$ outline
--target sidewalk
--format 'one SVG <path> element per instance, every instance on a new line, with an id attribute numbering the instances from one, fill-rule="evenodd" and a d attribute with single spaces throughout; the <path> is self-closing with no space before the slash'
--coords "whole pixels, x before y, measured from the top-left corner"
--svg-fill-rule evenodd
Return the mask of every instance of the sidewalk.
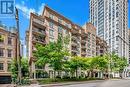
<path id="1" fill-rule="evenodd" d="M 82 81 L 72 82 L 60 83 L 48 84 L 40 85 L 36 84 L 32 84 L 29 86 L 20 86 L 23 87 L 47 87 L 60 86 L 68 85 L 77 84 L 81 84 L 90 83 L 94 83 L 103 82 L 105 80 L 95 80 L 91 81 Z"/>

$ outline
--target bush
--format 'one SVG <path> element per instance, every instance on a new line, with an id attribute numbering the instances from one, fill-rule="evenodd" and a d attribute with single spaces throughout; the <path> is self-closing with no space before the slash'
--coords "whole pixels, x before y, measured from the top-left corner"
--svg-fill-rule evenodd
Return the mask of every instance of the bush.
<path id="1" fill-rule="evenodd" d="M 26 78 L 22 78 L 21 83 L 24 85 L 29 85 L 30 83 L 29 77 L 24 77 Z"/>

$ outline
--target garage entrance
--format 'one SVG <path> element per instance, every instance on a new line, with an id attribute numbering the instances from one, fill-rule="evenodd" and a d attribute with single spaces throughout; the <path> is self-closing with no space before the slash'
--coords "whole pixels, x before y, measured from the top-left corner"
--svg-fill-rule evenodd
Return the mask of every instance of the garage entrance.
<path id="1" fill-rule="evenodd" d="M 0 84 L 11 84 L 11 76 L 0 76 Z"/>

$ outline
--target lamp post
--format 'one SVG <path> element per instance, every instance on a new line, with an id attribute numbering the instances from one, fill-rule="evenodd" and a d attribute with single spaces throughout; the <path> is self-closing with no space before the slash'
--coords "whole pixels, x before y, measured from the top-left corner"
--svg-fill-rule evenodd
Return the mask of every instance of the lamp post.
<path id="1" fill-rule="evenodd" d="M 18 66 L 18 81 L 20 86 L 21 84 L 21 62 L 20 49 L 20 42 L 19 29 L 19 15 L 18 17 L 19 13 L 18 15 L 18 10 L 19 9 L 15 8 L 16 12 L 15 16 L 17 28 L 17 34 L 16 32 L 17 37 L 16 41 L 17 39 L 16 44 L 17 44 L 16 49 L 16 54 Z"/>

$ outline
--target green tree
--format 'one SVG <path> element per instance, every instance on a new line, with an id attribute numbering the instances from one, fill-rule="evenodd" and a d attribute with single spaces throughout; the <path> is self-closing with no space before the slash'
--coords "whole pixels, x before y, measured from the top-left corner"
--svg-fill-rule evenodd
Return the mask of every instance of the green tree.
<path id="1" fill-rule="evenodd" d="M 87 70 L 85 69 L 89 66 L 84 58 L 77 56 L 73 57 L 72 57 L 69 62 L 69 67 L 72 74 L 73 76 L 75 72 L 76 73 L 76 77 L 80 76 L 78 74 L 78 69 L 85 70 Z"/>
<path id="2" fill-rule="evenodd" d="M 28 77 L 29 75 L 29 68 L 28 59 L 26 58 L 22 58 L 21 63 L 21 67 L 22 77 Z"/>
<path id="3" fill-rule="evenodd" d="M 57 41 L 50 45 L 50 48 L 54 50 L 52 51 L 51 51 L 48 53 L 51 58 L 50 57 L 50 62 L 49 62 L 51 67 L 53 68 L 54 72 L 54 77 L 56 77 L 56 72 L 58 72 L 58 76 L 60 76 L 59 72 L 60 73 L 63 69 L 63 65 L 65 64 L 63 64 L 65 59 L 63 59 L 67 56 L 69 56 L 69 52 L 64 46 L 68 43 L 66 41 L 67 39 L 61 36 L 59 36 Z"/>
<path id="4" fill-rule="evenodd" d="M 12 76 L 12 80 L 15 84 L 17 82 L 18 72 L 18 64 L 16 59 L 13 59 L 11 63 L 11 69 L 10 69 Z M 22 58 L 21 61 L 21 74 L 23 78 L 28 77 L 29 73 L 28 67 L 29 69 L 28 65 L 28 61 L 27 58 Z"/>
<path id="5" fill-rule="evenodd" d="M 12 79 L 13 83 L 16 83 L 17 82 L 18 72 L 18 65 L 16 59 L 13 59 L 11 63 L 11 69 L 10 70 L 12 75 Z"/>
<path id="6" fill-rule="evenodd" d="M 48 44 L 50 45 L 46 45 L 44 46 L 40 44 L 36 44 L 36 51 L 33 52 L 33 54 L 36 60 L 36 65 L 39 66 L 44 66 L 48 63 L 49 63 L 50 56 L 49 53 L 50 52 L 53 50 L 51 46 L 51 49 L 50 47 L 52 43 Z"/>
<path id="7" fill-rule="evenodd" d="M 67 50 L 65 46 L 69 43 L 69 42 L 68 38 L 64 37 L 63 38 L 60 34 L 58 37 L 58 40 L 54 42 L 50 42 L 50 43 L 44 46 L 39 44 L 36 45 L 36 51 L 33 52 L 35 53 L 33 53 L 36 59 L 36 65 L 41 66 L 46 66 L 44 65 L 49 64 L 49 66 L 53 68 L 54 72 L 54 77 L 56 77 L 56 72 L 58 72 L 58 73 L 63 70 L 64 57 L 69 56 L 69 53 L 68 48 Z"/>

